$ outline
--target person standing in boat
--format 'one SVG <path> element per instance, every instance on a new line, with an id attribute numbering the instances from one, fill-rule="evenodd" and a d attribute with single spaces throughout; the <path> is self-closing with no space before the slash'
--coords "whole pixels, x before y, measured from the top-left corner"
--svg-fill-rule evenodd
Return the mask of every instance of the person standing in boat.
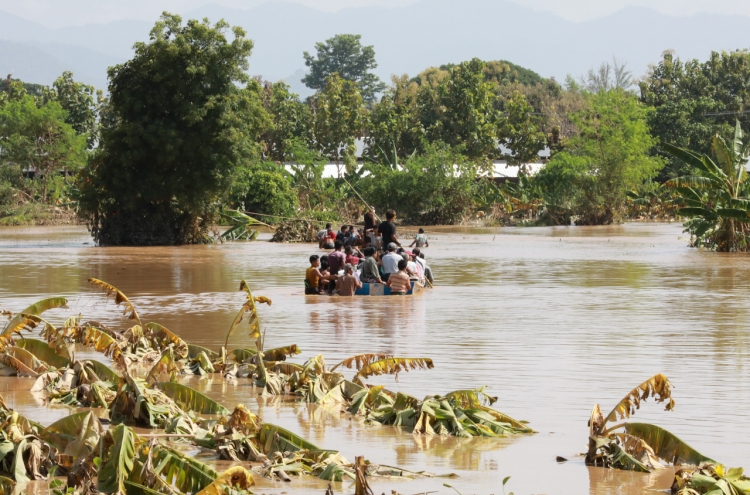
<path id="1" fill-rule="evenodd" d="M 386 210 L 386 221 L 381 223 L 378 227 L 378 231 L 382 237 L 383 246 L 388 246 L 392 243 L 401 246 L 401 244 L 398 240 L 396 234 L 396 226 L 394 222 L 397 213 L 392 209 Z"/>
<path id="2" fill-rule="evenodd" d="M 370 245 L 375 246 L 375 239 L 377 226 L 375 218 L 375 208 L 371 206 L 368 211 L 364 214 L 364 229 L 363 233 L 364 237 L 365 245 L 369 244 Z"/>

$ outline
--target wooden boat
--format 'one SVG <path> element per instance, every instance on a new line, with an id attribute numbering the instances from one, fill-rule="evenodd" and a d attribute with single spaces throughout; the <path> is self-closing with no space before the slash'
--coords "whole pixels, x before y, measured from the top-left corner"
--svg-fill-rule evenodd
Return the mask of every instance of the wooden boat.
<path id="1" fill-rule="evenodd" d="M 384 284 L 374 283 L 363 283 L 362 288 L 355 291 L 355 296 L 386 296 L 391 295 L 391 289 Z M 411 281 L 411 289 L 406 294 L 407 296 L 416 294 L 422 291 L 425 288 L 413 278 Z"/>

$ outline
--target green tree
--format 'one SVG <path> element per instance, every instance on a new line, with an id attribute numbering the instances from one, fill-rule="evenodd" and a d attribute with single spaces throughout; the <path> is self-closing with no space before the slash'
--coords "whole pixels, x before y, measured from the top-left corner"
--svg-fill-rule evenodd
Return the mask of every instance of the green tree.
<path id="1" fill-rule="evenodd" d="M 263 105 L 272 120 L 271 125 L 260 137 L 263 147 L 265 156 L 274 160 L 285 161 L 289 158 L 289 142 L 293 140 L 312 141 L 312 117 L 309 106 L 299 101 L 298 95 L 289 91 L 289 86 L 283 82 L 271 83 L 265 82 L 261 94 Z"/>
<path id="2" fill-rule="evenodd" d="M 545 135 L 540 129 L 538 123 L 538 117 L 533 116 L 534 108 L 529 104 L 524 95 L 516 90 L 512 97 L 505 103 L 503 116 L 500 120 L 498 135 L 500 144 L 511 151 L 511 154 L 504 154 L 509 164 L 524 166 L 525 164 L 539 161 L 539 153 L 545 146 Z"/>
<path id="3" fill-rule="evenodd" d="M 86 145 L 85 136 L 79 136 L 71 126 L 65 122 L 67 114 L 57 102 L 51 102 L 38 106 L 35 98 L 25 94 L 22 98 L 9 101 L 0 107 L 0 161 L 4 164 L 14 164 L 27 171 L 34 171 L 41 188 L 40 194 L 42 201 L 47 201 L 50 186 L 60 172 L 77 171 L 86 161 Z"/>
<path id="4" fill-rule="evenodd" d="M 587 95 L 588 107 L 571 117 L 580 133 L 567 141 L 565 150 L 557 153 L 537 175 L 537 179 L 547 184 L 547 191 L 559 192 L 564 189 L 575 196 L 568 200 L 573 206 L 577 224 L 586 225 L 609 224 L 620 221 L 624 212 L 627 192 L 636 188 L 645 180 L 655 176 L 663 164 L 661 159 L 648 155 L 654 144 L 647 125 L 649 109 L 640 103 L 635 95 L 622 90 L 616 89 Z"/>
<path id="5" fill-rule="evenodd" d="M 480 59 L 475 59 L 450 68 L 448 77 L 443 79 L 434 88 L 425 84 L 420 87 L 418 98 L 418 109 L 422 125 L 425 129 L 427 139 L 431 142 L 441 141 L 451 146 L 460 147 L 469 159 L 487 158 L 495 153 L 497 146 L 497 128 L 500 115 L 494 104 L 496 98 L 492 83 L 485 81 L 484 71 L 485 65 Z"/>
<path id="6" fill-rule="evenodd" d="M 311 98 L 311 104 L 313 115 L 314 139 L 320 151 L 339 166 L 341 161 L 350 169 L 356 162 L 356 149 L 355 142 L 357 138 L 361 137 L 364 123 L 364 118 L 362 106 L 362 98 L 359 86 L 334 74 L 327 79 L 323 89 Z"/>
<path id="7" fill-rule="evenodd" d="M 640 83 L 640 93 L 641 101 L 655 110 L 648 118 L 651 131 L 658 141 L 687 149 L 699 154 L 709 154 L 713 136 L 717 133 L 728 138 L 733 136 L 735 120 L 739 120 L 743 127 L 750 127 L 750 114 L 743 113 L 750 105 L 750 52 L 745 49 L 733 52 L 713 52 L 708 61 L 702 62 L 694 59 L 683 62 L 671 52 L 665 52 L 661 61 L 652 67 L 647 75 Z M 667 154 L 662 154 L 669 160 L 659 176 L 660 180 L 689 175 L 693 172 L 687 163 Z M 655 148 L 654 153 L 660 152 Z"/>
<path id="8" fill-rule="evenodd" d="M 67 113 L 66 122 L 72 126 L 78 134 L 86 134 L 89 149 L 93 148 L 98 140 L 98 110 L 104 99 L 102 90 L 97 90 L 92 86 L 73 80 L 73 72 L 65 71 L 53 84 L 52 88 L 47 89 L 44 99 L 52 99 L 58 102 Z"/>
<path id="9" fill-rule="evenodd" d="M 248 60 L 253 45 L 241 28 L 234 27 L 231 42 L 226 37 L 227 23 L 190 20 L 184 26 L 179 16 L 165 13 L 151 31 L 149 42 L 135 44 L 135 57 L 127 62 L 109 69 L 110 110 L 114 116 L 112 127 L 103 129 L 100 148 L 81 179 L 81 209 L 90 225 L 94 238 L 101 244 L 176 244 L 206 241 L 208 228 L 216 215 L 216 203 L 227 191 L 236 168 L 259 156 L 257 137 L 270 123 L 259 97 L 259 84 L 247 76 Z"/>
<path id="10" fill-rule="evenodd" d="M 391 85 L 385 92 L 380 101 L 372 107 L 368 120 L 364 154 L 365 158 L 374 162 L 394 166 L 421 148 L 424 137 L 424 130 L 419 119 L 417 108 L 417 97 L 418 85 L 409 81 L 408 76 L 404 75 L 399 77 L 393 76 Z"/>
<path id="11" fill-rule="evenodd" d="M 370 72 L 378 66 L 375 60 L 375 52 L 372 46 L 361 46 L 361 35 L 341 34 L 322 42 L 316 43 L 317 58 L 307 52 L 303 53 L 306 65 L 311 71 L 301 80 L 307 87 L 317 90 L 323 89 L 329 77 L 337 73 L 341 78 L 358 84 L 364 101 L 369 103 L 375 101 L 375 95 L 384 90 L 386 86 L 377 76 Z"/>
<path id="12" fill-rule="evenodd" d="M 294 215 L 298 202 L 297 191 L 291 186 L 291 178 L 287 172 L 276 164 L 268 163 L 262 163 L 251 166 L 240 168 L 237 172 L 229 194 L 229 203 L 232 208 L 238 208 L 249 212 L 267 215 L 276 215 L 286 217 L 290 217 Z M 261 218 L 261 220 L 273 222 L 279 219 Z"/>

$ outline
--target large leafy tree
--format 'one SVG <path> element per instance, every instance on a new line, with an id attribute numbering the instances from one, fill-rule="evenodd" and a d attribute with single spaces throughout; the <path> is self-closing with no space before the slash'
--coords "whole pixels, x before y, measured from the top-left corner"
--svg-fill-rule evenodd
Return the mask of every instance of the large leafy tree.
<path id="1" fill-rule="evenodd" d="M 572 119 L 578 130 L 578 135 L 567 140 L 563 151 L 557 153 L 536 177 L 550 197 L 572 205 L 574 215 L 578 215 L 577 223 L 586 225 L 609 224 L 621 220 L 624 210 L 627 192 L 636 188 L 645 180 L 655 176 L 663 165 L 661 159 L 650 156 L 649 152 L 655 144 L 647 125 L 649 109 L 640 103 L 635 95 L 621 89 L 615 89 L 586 95 L 588 106 L 574 115 Z M 563 198 L 561 193 L 573 194 L 573 198 Z"/>
<path id="2" fill-rule="evenodd" d="M 298 95 L 289 91 L 289 86 L 282 81 L 275 83 L 265 82 L 261 94 L 263 105 L 271 119 L 271 125 L 261 134 L 261 142 L 263 146 L 265 155 L 269 158 L 279 161 L 285 161 L 290 158 L 290 153 L 294 147 L 290 142 L 294 140 L 299 142 L 308 143 L 312 141 L 312 116 L 309 106 L 299 101 Z"/>
<path id="3" fill-rule="evenodd" d="M 51 101 L 38 106 L 36 99 L 30 95 L 25 94 L 6 102 L 0 107 L 0 164 L 13 164 L 26 171 L 34 171 L 41 184 L 40 197 L 46 202 L 50 185 L 59 173 L 78 170 L 85 162 L 86 156 L 86 135 L 78 135 L 72 127 L 66 123 L 67 112 L 57 102 Z"/>
<path id="4" fill-rule="evenodd" d="M 362 107 L 362 97 L 358 86 L 334 74 L 327 79 L 324 89 L 315 95 L 311 100 L 311 105 L 313 113 L 314 139 L 319 151 L 332 160 L 339 166 L 342 161 L 349 169 L 356 163 L 356 139 L 361 137 L 364 124 L 364 115 Z"/>
<path id="5" fill-rule="evenodd" d="M 441 79 L 435 87 L 424 84 L 419 88 L 418 103 L 420 119 L 430 142 L 441 141 L 451 146 L 461 147 L 466 156 L 470 159 L 485 158 L 494 154 L 497 147 L 497 128 L 501 113 L 494 106 L 496 96 L 493 90 L 493 84 L 485 80 L 485 63 L 478 59 L 473 59 L 450 68 L 448 76 Z"/>
<path id="6" fill-rule="evenodd" d="M 78 134 L 86 134 L 89 148 L 93 148 L 98 140 L 99 128 L 98 115 L 99 107 L 104 100 L 102 90 L 97 90 L 92 86 L 73 80 L 73 72 L 66 71 L 55 80 L 52 87 L 46 91 L 45 98 L 57 101 L 67 113 L 66 122 L 72 126 Z"/>
<path id="7" fill-rule="evenodd" d="M 207 229 L 215 215 L 214 203 L 226 192 L 235 168 L 258 154 L 257 138 L 269 122 L 260 100 L 258 83 L 247 76 L 248 60 L 253 45 L 241 28 L 233 27 L 233 40 L 227 40 L 228 23 L 221 21 L 215 24 L 191 20 L 184 24 L 179 16 L 165 13 L 152 30 L 148 42 L 136 44 L 134 59 L 109 69 L 110 110 L 114 116 L 112 127 L 103 130 L 100 149 L 82 178 L 82 210 L 89 222 L 95 239 L 102 244 L 178 244 L 205 241 Z"/>
<path id="8" fill-rule="evenodd" d="M 369 115 L 367 132 L 365 139 L 365 157 L 374 162 L 389 165 L 394 167 L 423 147 L 424 130 L 419 119 L 417 108 L 417 97 L 418 85 L 414 82 L 410 82 L 407 76 L 402 76 L 393 76 L 391 85 L 385 92 L 379 103 L 373 107 Z"/>
<path id="9" fill-rule="evenodd" d="M 706 62 L 695 60 L 682 61 L 667 51 L 660 62 L 651 68 L 648 74 L 640 83 L 640 100 L 655 109 L 649 116 L 649 125 L 653 134 L 659 141 L 687 149 L 699 154 L 709 154 L 714 134 L 719 134 L 728 138 L 732 136 L 736 118 L 746 128 L 750 123 L 750 114 L 742 113 L 750 104 L 750 53 L 746 50 L 731 52 L 713 52 Z M 663 180 L 680 176 L 686 176 L 692 173 L 691 165 L 666 153 L 668 161 L 659 178 Z"/>
<path id="10" fill-rule="evenodd" d="M 371 71 L 378 67 L 375 58 L 375 52 L 372 46 L 361 46 L 361 35 L 341 34 L 322 42 L 316 43 L 317 57 L 307 52 L 303 53 L 306 66 L 309 67 L 309 72 L 302 80 L 310 89 L 321 90 L 330 76 L 335 74 L 344 79 L 358 84 L 364 101 L 369 102 L 375 101 L 375 95 L 385 89 L 386 85 L 375 75 Z"/>
<path id="11" fill-rule="evenodd" d="M 539 153 L 545 146 L 545 136 L 538 123 L 540 119 L 534 115 L 534 109 L 520 92 L 516 91 L 504 105 L 504 113 L 499 122 L 499 130 L 498 135 L 500 143 L 511 152 L 504 155 L 509 164 L 524 166 L 526 164 L 539 160 Z"/>

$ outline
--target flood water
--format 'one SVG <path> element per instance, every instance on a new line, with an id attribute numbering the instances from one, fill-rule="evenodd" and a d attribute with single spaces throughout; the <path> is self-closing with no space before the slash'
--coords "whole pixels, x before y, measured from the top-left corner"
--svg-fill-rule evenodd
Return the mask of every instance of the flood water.
<path id="1" fill-rule="evenodd" d="M 578 454 L 586 449 L 588 416 L 595 402 L 607 413 L 630 389 L 657 372 L 665 373 L 673 383 L 676 409 L 671 413 L 649 400 L 634 419 L 658 423 L 701 452 L 728 465 L 750 467 L 747 433 L 750 426 L 750 256 L 707 252 L 686 247 L 680 224 L 629 224 L 614 227 L 502 228 L 429 228 L 431 246 L 424 251 L 437 279 L 436 287 L 412 298 L 340 298 L 303 296 L 303 282 L 308 255 L 319 252 L 310 245 L 286 245 L 258 242 L 203 246 L 140 248 L 94 248 L 85 230 L 78 228 L 0 228 L 0 307 L 17 311 L 43 297 L 67 296 L 70 309 L 44 313 L 53 323 L 77 312 L 124 330 L 130 325 L 115 308 L 85 282 L 92 276 L 117 286 L 134 302 L 143 321 L 157 321 L 190 342 L 218 350 L 245 295 L 237 290 L 240 279 L 246 279 L 256 295 L 270 296 L 274 305 L 259 308 L 268 348 L 295 343 L 304 351 L 292 360 L 300 363 L 319 353 L 331 364 L 356 353 L 375 352 L 434 359 L 435 369 L 402 373 L 397 384 L 392 377 L 375 377 L 369 381 L 418 396 L 483 386 L 499 399 L 494 407 L 518 419 L 527 419 L 538 434 L 510 439 L 420 437 L 396 428 L 366 425 L 331 409 L 278 398 L 261 399 L 247 382 L 227 382 L 220 378 L 189 378 L 189 383 L 231 408 L 241 401 L 268 422 L 276 423 L 325 448 L 340 450 L 350 460 L 361 454 L 373 462 L 439 474 L 456 473 L 459 477 L 448 481 L 463 494 L 502 494 L 501 479 L 512 476 L 505 490 L 519 494 L 624 494 L 663 493 L 672 483 L 671 469 L 650 475 L 586 467 Z M 0 381 L 0 394 L 22 414 L 47 424 L 68 413 L 65 408 L 49 406 L 26 392 L 33 380 L 12 378 Z M 328 483 L 315 478 L 295 479 L 291 484 L 258 479 L 257 494 L 322 494 Z M 455 493 L 439 479 L 373 482 L 376 493 Z M 230 348 L 251 345 L 244 326 L 230 339 Z M 351 483 L 334 484 L 335 493 L 352 493 Z M 557 455 L 570 459 L 558 465 Z"/>

